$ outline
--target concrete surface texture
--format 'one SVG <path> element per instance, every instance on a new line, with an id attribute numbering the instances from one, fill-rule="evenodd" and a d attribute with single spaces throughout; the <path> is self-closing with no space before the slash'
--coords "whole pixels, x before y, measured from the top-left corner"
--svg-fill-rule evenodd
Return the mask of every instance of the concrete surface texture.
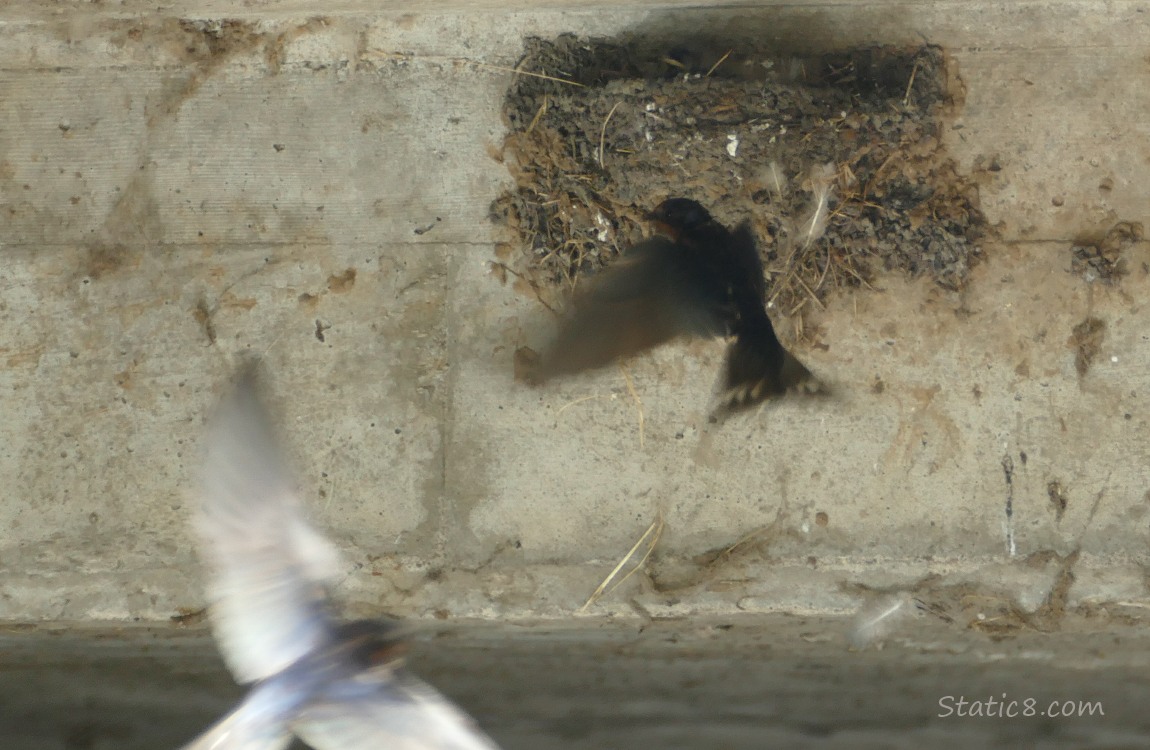
<path id="1" fill-rule="evenodd" d="M 241 355 L 258 352 L 267 363 L 285 434 L 317 521 L 347 553 L 348 575 L 339 592 L 353 614 L 505 620 L 572 617 L 649 525 L 662 524 L 652 564 L 583 612 L 584 617 L 633 619 L 750 613 L 847 614 L 873 590 L 906 589 L 952 620 L 945 638 L 967 639 L 966 627 L 1033 640 L 1064 627 L 1079 635 L 1139 624 L 1150 604 L 1146 581 L 1150 524 L 1146 470 L 1150 248 L 1139 242 L 1125 252 L 1130 273 L 1112 286 L 1071 274 L 1071 243 L 1122 222 L 1150 220 L 1146 80 L 1150 74 L 1147 2 L 800 2 L 694 8 L 676 4 L 520 4 L 499 13 L 492 5 L 345 2 L 322 10 L 301 2 L 7 4 L 0 12 L 0 410 L 0 527 L 0 621 L 160 621 L 204 606 L 188 521 L 203 421 Z M 870 43 L 941 43 L 953 60 L 966 92 L 944 137 L 962 170 L 979 173 L 982 207 L 997 231 L 966 290 L 955 294 L 890 275 L 873 289 L 837 295 L 814 319 L 828 348 L 798 351 L 837 390 L 834 401 L 786 401 L 714 428 L 704 407 L 721 354 L 720 344 L 674 344 L 630 364 L 634 395 L 620 370 L 605 370 L 535 391 L 511 382 L 511 353 L 528 338 L 539 304 L 488 273 L 498 235 L 487 208 L 511 180 L 493 155 L 502 139 L 501 102 L 526 35 L 688 34 L 699 29 L 764 37 L 799 52 Z M 1078 375 L 1071 333 L 1088 316 L 1104 321 L 1105 333 L 1092 369 Z M 1062 644 L 1090 650 L 1090 638 Z"/>

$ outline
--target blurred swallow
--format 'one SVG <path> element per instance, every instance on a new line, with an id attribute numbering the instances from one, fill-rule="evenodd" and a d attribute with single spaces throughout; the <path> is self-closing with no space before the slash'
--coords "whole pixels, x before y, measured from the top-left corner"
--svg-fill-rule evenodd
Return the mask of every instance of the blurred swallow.
<path id="1" fill-rule="evenodd" d="M 691 199 L 674 198 L 664 201 L 650 215 L 658 235 L 632 246 L 622 257 L 575 294 L 551 344 L 539 356 L 522 349 L 517 360 L 518 377 L 535 384 L 570 373 L 597 368 L 657 346 L 679 336 L 731 337 L 717 397 L 716 412 L 737 410 L 791 390 L 814 392 L 822 388 L 805 366 L 781 345 L 766 311 L 766 288 L 763 265 L 747 222 L 730 231 L 711 217 L 705 208 Z"/>
<path id="2" fill-rule="evenodd" d="M 307 522 L 249 372 L 222 404 L 208 437 L 207 458 L 196 526 L 200 536 L 202 558 L 209 570 L 209 614 L 220 651 L 237 681 L 252 686 L 241 704 L 183 750 L 284 750 L 295 735 L 317 750 L 499 750 L 466 714 L 404 668 L 404 643 L 394 622 L 366 620 L 341 623 L 332 614 L 326 589 L 342 568 L 336 548 Z"/>

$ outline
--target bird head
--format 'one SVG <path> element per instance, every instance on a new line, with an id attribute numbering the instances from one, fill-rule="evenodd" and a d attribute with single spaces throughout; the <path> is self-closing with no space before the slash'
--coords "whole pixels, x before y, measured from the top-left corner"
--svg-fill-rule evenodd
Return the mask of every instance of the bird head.
<path id="1" fill-rule="evenodd" d="M 683 198 L 671 198 L 662 202 L 649 214 L 649 218 L 662 228 L 671 230 L 672 234 L 687 232 L 701 228 L 712 221 L 712 217 L 704 207 L 694 200 Z"/>
<path id="2" fill-rule="evenodd" d="M 352 661 L 365 666 L 397 665 L 401 663 L 407 650 L 407 641 L 403 638 L 395 624 L 384 620 L 358 620 L 340 624 L 337 630 L 337 639 L 339 647 L 350 652 Z"/>

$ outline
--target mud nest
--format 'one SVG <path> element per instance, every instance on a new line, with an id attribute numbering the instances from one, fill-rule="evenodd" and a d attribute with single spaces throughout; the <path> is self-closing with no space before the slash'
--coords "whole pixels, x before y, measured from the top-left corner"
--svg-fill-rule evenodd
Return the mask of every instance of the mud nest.
<path id="1" fill-rule="evenodd" d="M 974 183 L 959 175 L 940 145 L 941 118 L 949 104 L 945 60 L 936 46 L 911 49 L 873 48 L 809 58 L 772 58 L 759 52 L 735 49 L 709 57 L 632 41 L 587 40 L 568 35 L 552 40 L 530 39 L 504 107 L 509 132 L 502 153 L 517 186 L 492 204 L 492 218 L 507 225 L 516 239 L 504 247 L 504 263 L 536 286 L 565 286 L 596 270 L 646 233 L 644 213 L 669 196 L 698 199 L 727 225 L 750 221 L 759 239 L 774 302 L 787 314 L 841 286 L 865 285 L 880 268 L 929 275 L 944 288 L 961 289 L 980 254 L 979 243 L 985 224 Z"/>

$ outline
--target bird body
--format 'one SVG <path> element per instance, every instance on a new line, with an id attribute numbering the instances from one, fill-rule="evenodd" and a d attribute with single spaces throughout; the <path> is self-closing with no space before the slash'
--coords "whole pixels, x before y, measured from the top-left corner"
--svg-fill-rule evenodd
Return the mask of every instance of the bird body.
<path id="1" fill-rule="evenodd" d="M 394 623 L 384 620 L 359 620 L 342 624 L 332 615 L 327 589 L 341 569 L 336 548 L 307 522 L 249 374 L 222 404 L 209 436 L 197 524 L 201 542 L 201 556 L 209 571 L 209 612 L 220 651 L 238 681 L 252 686 L 242 703 L 183 750 L 283 750 L 295 734 L 317 750 L 495 750 L 497 746 L 479 731 L 473 720 L 407 670 L 403 661 L 404 644 Z"/>
<path id="2" fill-rule="evenodd" d="M 811 390 L 819 387 L 810 372 L 780 343 L 766 310 L 766 286 L 763 267 L 750 226 L 745 223 L 729 231 L 694 200 L 675 198 L 663 202 L 650 214 L 659 234 L 628 249 L 621 258 L 575 294 L 554 338 L 526 379 L 539 384 L 557 376 L 602 367 L 680 336 L 732 337 L 721 381 L 717 411 L 746 407 L 793 388 Z"/>

